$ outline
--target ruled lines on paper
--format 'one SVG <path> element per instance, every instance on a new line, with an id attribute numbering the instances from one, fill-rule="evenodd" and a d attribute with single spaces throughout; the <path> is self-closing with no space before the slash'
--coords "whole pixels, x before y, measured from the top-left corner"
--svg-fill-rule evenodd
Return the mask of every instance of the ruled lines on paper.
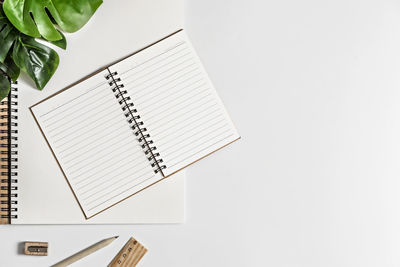
<path id="1" fill-rule="evenodd" d="M 184 32 L 180 31 L 161 41 L 107 68 L 113 73 L 118 73 L 118 85 L 122 87 L 120 94 L 129 96 L 135 110 L 135 120 L 139 118 L 144 133 L 142 143 L 154 149 L 155 156 L 147 151 L 147 155 L 135 136 L 110 87 L 105 78 L 107 71 L 101 72 L 65 91 L 39 104 L 32 109 L 78 200 L 87 217 L 90 217 L 163 178 L 161 173 L 155 174 L 153 167 L 160 164 L 167 167 L 163 171 L 164 176 L 168 176 L 218 149 L 240 138 L 200 61 Z"/>
<path id="2" fill-rule="evenodd" d="M 140 56 L 132 58 L 117 64 L 111 68 L 118 71 L 125 87 L 132 99 L 148 132 L 167 168 L 164 172 L 167 175 L 214 151 L 239 137 L 197 56 L 187 39 L 179 32 L 167 40 L 143 51 Z"/>
<path id="3" fill-rule="evenodd" d="M 110 87 L 106 82 L 104 75 L 92 77 L 95 81 L 86 81 L 40 104 L 32 109 L 40 125 L 86 216 L 90 217 L 129 196 L 154 182 L 155 176 L 150 164 L 132 131 Z"/>

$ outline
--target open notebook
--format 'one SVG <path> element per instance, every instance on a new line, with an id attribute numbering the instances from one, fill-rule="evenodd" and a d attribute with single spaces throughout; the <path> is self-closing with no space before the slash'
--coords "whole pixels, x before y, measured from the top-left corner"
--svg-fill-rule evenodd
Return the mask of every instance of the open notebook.
<path id="1" fill-rule="evenodd" d="M 240 138 L 184 31 L 181 30 L 114 64 L 109 66 L 103 70 L 71 87 L 61 91 L 31 107 L 32 112 L 86 217 L 90 218 L 151 185 L 165 178 L 226 145 Z"/>
<path id="2" fill-rule="evenodd" d="M 88 220 L 85 217 L 59 166 L 30 111 L 31 106 L 77 81 L 86 75 L 113 62 L 158 40 L 183 26 L 184 0 L 149 0 L 143 1 L 119 0 L 117 5 L 112 1 L 104 1 L 91 20 L 85 27 L 68 38 L 68 52 L 55 48 L 60 56 L 60 64 L 56 72 L 43 91 L 36 90 L 30 79 L 25 75 L 21 75 L 17 85 L 13 85 L 19 92 L 13 91 L 11 100 L 0 104 L 1 144 L 0 153 L 1 165 L 10 165 L 9 171 L 2 166 L 0 177 L 0 223 L 17 225 L 28 224 L 135 224 L 183 223 L 185 219 L 185 171 L 181 171 L 111 208 Z M 10 148 L 3 146 L 7 139 L 11 141 Z M 118 36 L 118 42 L 113 38 L 103 38 L 108 35 Z M 6 132 L 2 131 L 8 126 Z"/>

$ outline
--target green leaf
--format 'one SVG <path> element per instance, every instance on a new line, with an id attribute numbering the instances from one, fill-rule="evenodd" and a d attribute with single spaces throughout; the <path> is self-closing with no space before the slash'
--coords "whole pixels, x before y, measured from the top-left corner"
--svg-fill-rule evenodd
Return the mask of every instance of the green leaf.
<path id="1" fill-rule="evenodd" d="M 30 36 L 38 38 L 42 36 L 47 40 L 54 41 L 62 39 L 60 32 L 56 29 L 55 24 L 57 24 L 64 32 L 75 32 L 85 25 L 101 4 L 103 0 L 5 0 L 3 4 L 3 8 L 6 15 L 12 24 L 23 33 Z"/>
<path id="2" fill-rule="evenodd" d="M 4 61 L 8 54 L 14 42 L 18 37 L 19 33 L 12 25 L 8 20 L 4 13 L 2 8 L 0 6 L 0 58 L 0 62 L 4 62 Z"/>
<path id="3" fill-rule="evenodd" d="M 65 50 L 67 45 L 65 36 L 64 35 L 62 32 L 58 32 L 61 34 L 62 38 L 62 39 L 54 41 L 47 41 Z"/>
<path id="4" fill-rule="evenodd" d="M 11 56 L 9 55 L 6 59 L 4 63 L 1 63 L 0 61 L 0 70 L 2 70 L 4 72 L 15 82 L 19 76 L 20 72 L 20 68 L 15 64 Z"/>
<path id="5" fill-rule="evenodd" d="M 8 95 L 10 91 L 11 85 L 10 81 L 7 76 L 0 72 L 0 101 L 4 99 Z"/>
<path id="6" fill-rule="evenodd" d="M 18 38 L 14 45 L 12 57 L 17 66 L 27 73 L 34 81 L 37 89 L 42 90 L 50 79 L 56 70 L 58 66 L 59 62 L 59 58 L 57 53 L 52 49 L 34 40 L 34 38 L 26 36 Z"/>

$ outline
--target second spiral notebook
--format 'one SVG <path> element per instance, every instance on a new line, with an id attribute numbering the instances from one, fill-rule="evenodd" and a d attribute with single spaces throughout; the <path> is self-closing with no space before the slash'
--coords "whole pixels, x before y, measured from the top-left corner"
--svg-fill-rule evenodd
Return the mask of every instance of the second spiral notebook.
<path id="1" fill-rule="evenodd" d="M 165 178 L 230 143 L 240 138 L 200 61 L 183 30 L 180 30 L 128 57 L 67 89 L 63 90 L 33 106 L 31 110 L 82 210 L 87 219 L 131 196 L 149 186 Z"/>

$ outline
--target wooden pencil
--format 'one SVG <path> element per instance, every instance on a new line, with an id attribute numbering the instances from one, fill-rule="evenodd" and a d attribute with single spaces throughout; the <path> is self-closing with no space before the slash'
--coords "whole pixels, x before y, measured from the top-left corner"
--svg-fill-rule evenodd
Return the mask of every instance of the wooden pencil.
<path id="1" fill-rule="evenodd" d="M 117 236 L 106 239 L 105 239 L 97 243 L 96 243 L 89 247 L 65 259 L 54 265 L 52 266 L 55 267 L 63 267 L 68 266 L 73 263 L 87 256 L 108 245 L 118 238 L 118 236 Z"/>

